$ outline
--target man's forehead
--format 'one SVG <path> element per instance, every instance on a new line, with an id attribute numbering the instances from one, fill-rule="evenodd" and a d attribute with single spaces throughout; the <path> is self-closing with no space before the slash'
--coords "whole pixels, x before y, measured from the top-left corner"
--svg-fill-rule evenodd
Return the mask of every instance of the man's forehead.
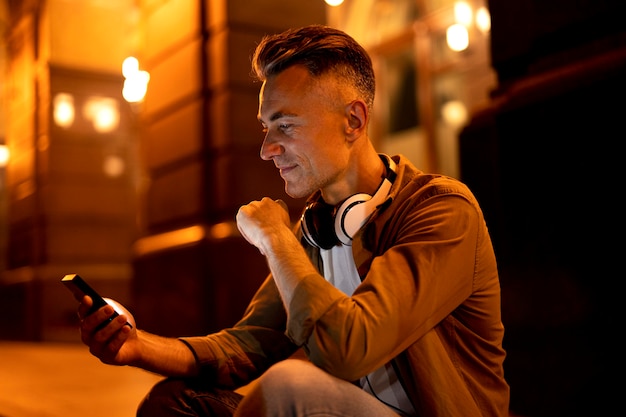
<path id="1" fill-rule="evenodd" d="M 303 116 L 311 111 L 318 112 L 326 108 L 332 107 L 332 103 L 341 102 L 346 87 L 340 85 L 336 77 L 328 75 L 314 76 L 309 73 L 306 67 L 299 65 L 287 68 L 280 73 L 267 78 L 261 86 L 259 93 L 259 111 L 257 117 L 260 121 L 267 123 L 278 118 Z"/>
<path id="2" fill-rule="evenodd" d="M 282 114 L 288 113 L 292 115 L 295 109 L 306 104 L 309 101 L 315 98 L 315 94 L 311 94 L 311 79 L 303 76 L 298 77 L 284 71 L 277 75 L 269 78 L 263 82 L 259 92 L 259 114 L 262 114 L 263 118 L 276 118 L 268 113 L 273 114 L 279 112 Z"/>
<path id="3" fill-rule="evenodd" d="M 297 114 L 292 110 L 287 110 L 292 107 L 284 100 L 276 100 L 266 99 L 261 96 L 259 103 L 259 107 L 257 117 L 258 120 L 264 123 L 268 123 L 287 117 L 297 117 Z"/>

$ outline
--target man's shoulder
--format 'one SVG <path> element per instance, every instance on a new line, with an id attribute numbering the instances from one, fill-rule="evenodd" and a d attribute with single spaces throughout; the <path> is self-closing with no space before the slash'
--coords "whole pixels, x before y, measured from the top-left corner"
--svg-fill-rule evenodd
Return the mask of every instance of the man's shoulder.
<path id="1" fill-rule="evenodd" d="M 394 156 L 397 163 L 397 179 L 398 183 L 396 187 L 397 192 L 401 192 L 411 194 L 427 194 L 431 195 L 442 194 L 461 194 L 473 198 L 472 193 L 467 186 L 459 179 L 442 174 L 425 172 L 419 169 L 408 159 L 402 155 Z"/>

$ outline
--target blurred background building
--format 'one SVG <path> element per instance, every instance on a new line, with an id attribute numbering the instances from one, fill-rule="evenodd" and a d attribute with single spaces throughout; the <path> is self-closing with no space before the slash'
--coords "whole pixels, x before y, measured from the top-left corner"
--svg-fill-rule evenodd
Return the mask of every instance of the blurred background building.
<path id="1" fill-rule="evenodd" d="M 381 152 L 407 154 L 420 168 L 460 178 L 471 186 L 484 208 L 500 264 L 508 357 L 506 368 L 512 391 L 512 411 L 528 416 L 595 416 L 615 405 L 617 390 L 608 378 L 619 353 L 610 340 L 616 330 L 614 278 L 619 274 L 619 237 L 624 223 L 617 199 L 619 171 L 617 141 L 623 139 L 621 93 L 625 92 L 626 32 L 624 0 L 585 1 L 543 0 L 345 0 L 335 5 L 319 0 L 0 0 L 0 279 L 0 340 L 77 341 L 75 303 L 58 281 L 67 273 L 79 273 L 105 295 L 128 305 L 144 329 L 170 336 L 206 333 L 235 323 L 267 271 L 263 257 L 239 236 L 233 218 L 240 205 L 267 195 L 286 200 L 296 221 L 303 202 L 288 198 L 274 166 L 258 158 L 262 135 L 256 116 L 259 85 L 250 76 L 250 55 L 262 35 L 312 23 L 323 23 L 348 31 L 370 51 L 377 75 L 378 91 L 370 134 Z"/>

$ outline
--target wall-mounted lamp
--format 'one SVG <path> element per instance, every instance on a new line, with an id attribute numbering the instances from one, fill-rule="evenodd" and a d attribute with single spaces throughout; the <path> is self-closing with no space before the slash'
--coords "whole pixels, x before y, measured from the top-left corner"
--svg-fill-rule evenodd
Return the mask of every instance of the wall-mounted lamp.
<path id="1" fill-rule="evenodd" d="M 127 57 L 122 64 L 122 73 L 125 78 L 122 94 L 125 100 L 131 103 L 137 103 L 143 101 L 147 90 L 148 83 L 150 79 L 150 74 L 146 71 L 139 70 L 139 64 L 137 59 L 133 57 Z"/>

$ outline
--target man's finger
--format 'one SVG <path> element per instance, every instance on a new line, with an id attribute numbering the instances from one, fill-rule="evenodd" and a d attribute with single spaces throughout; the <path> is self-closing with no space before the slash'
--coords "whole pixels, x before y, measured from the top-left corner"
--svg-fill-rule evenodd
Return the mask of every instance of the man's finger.
<path id="1" fill-rule="evenodd" d="M 286 211 L 288 211 L 288 207 L 286 203 L 281 199 L 276 199 L 275 202 L 282 206 Z"/>

